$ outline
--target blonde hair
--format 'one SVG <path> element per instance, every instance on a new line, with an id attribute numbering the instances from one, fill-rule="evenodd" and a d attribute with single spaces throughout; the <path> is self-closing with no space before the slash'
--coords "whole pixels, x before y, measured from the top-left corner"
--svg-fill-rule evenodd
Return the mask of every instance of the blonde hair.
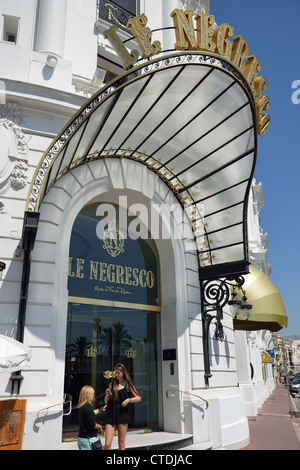
<path id="1" fill-rule="evenodd" d="M 80 408 L 85 404 L 88 403 L 92 405 L 93 403 L 95 392 L 92 386 L 87 385 L 83 387 L 82 387 L 80 391 L 79 399 L 77 407 Z"/>

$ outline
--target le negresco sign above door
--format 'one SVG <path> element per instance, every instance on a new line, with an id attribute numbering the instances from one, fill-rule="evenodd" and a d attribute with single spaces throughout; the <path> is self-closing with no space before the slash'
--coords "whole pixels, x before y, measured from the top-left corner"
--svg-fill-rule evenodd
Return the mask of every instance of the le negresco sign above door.
<path id="1" fill-rule="evenodd" d="M 270 115 L 264 112 L 269 109 L 270 104 L 268 96 L 263 96 L 263 92 L 267 89 L 267 83 L 265 77 L 257 76 L 261 69 L 261 65 L 256 56 L 249 54 L 249 45 L 241 35 L 234 36 L 234 28 L 226 23 L 216 27 L 214 15 L 200 13 L 195 16 L 193 10 L 174 9 L 170 15 L 173 19 L 176 38 L 174 46 L 175 50 L 182 50 L 203 51 L 215 54 L 223 59 L 228 61 L 242 73 L 250 86 L 256 104 L 257 134 L 262 137 L 266 132 L 270 123 Z M 148 20 L 144 13 L 128 20 L 126 28 L 131 31 L 141 50 L 143 59 L 146 59 L 162 52 L 162 47 L 160 41 L 152 41 L 152 31 L 147 25 Z M 117 33 L 119 28 L 115 24 L 103 33 L 111 44 L 122 61 L 123 66 L 126 70 L 136 64 L 140 55 L 138 50 L 129 51 L 125 46 Z"/>

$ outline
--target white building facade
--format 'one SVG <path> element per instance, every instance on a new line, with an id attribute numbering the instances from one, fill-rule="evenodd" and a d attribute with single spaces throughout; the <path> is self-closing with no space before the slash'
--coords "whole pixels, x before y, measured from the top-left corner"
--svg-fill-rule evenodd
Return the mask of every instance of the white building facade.
<path id="1" fill-rule="evenodd" d="M 30 368 L 22 370 L 22 380 L 15 385 L 8 373 L 0 375 L 0 400 L 27 399 L 22 449 L 66 449 L 66 438 L 77 434 L 76 401 L 81 386 L 90 383 L 95 387 L 99 403 L 107 385 L 103 373 L 120 361 L 126 364 L 142 397 L 142 405 L 136 407 L 132 417 L 134 429 L 148 429 L 192 436 L 195 443 L 211 442 L 213 448 L 240 449 L 249 443 L 248 416 L 252 417 L 273 388 L 271 364 L 265 377 L 259 361 L 262 350 L 272 349 L 268 332 L 235 332 L 229 306 L 223 308 L 223 342 L 214 338 L 214 322 L 211 323 L 208 354 L 205 358 L 201 289 L 202 281 L 199 277 L 199 252 L 188 214 L 176 192 L 162 177 L 160 170 L 151 171 L 151 165 L 144 162 L 141 150 L 127 158 L 129 149 L 121 146 L 123 132 L 134 133 L 140 121 L 148 119 L 139 113 L 148 107 L 154 110 L 162 95 L 147 101 L 161 85 L 158 79 L 152 91 L 146 68 L 137 68 L 138 73 L 117 93 L 119 82 L 110 88 L 107 84 L 119 76 L 125 77 L 122 62 L 108 37 L 107 31 L 114 23 L 131 59 L 138 45 L 121 26 L 131 17 L 144 12 L 152 31 L 159 30 L 156 38 L 167 52 L 174 46 L 174 31 L 166 29 L 174 24 L 170 14 L 174 9 L 192 8 L 194 12 L 208 12 L 209 2 L 185 2 L 174 0 L 141 0 L 136 11 L 136 2 L 128 0 L 120 13 L 117 2 L 71 0 L 3 0 L 1 4 L 0 49 L 0 223 L 0 258 L 6 266 L 2 274 L 0 294 L 0 334 L 19 338 L 33 350 Z M 97 213 L 104 215 L 107 207 L 116 209 L 118 218 L 123 214 L 134 232 L 152 233 L 159 227 L 159 234 L 140 243 L 134 236 L 123 239 L 121 222 L 111 228 L 116 231 L 110 247 L 100 248 Z M 30 215 L 32 201 L 38 205 L 38 226 L 32 251 L 28 255 L 28 284 L 24 284 L 24 267 L 26 263 L 24 244 L 24 212 Z M 254 265 L 268 275 L 265 237 L 254 232 L 261 229 L 251 215 L 248 219 L 251 227 L 249 241 Z M 103 158 L 92 156 L 93 145 L 108 142 L 110 128 L 116 137 L 120 133 L 120 145 L 124 158 L 112 154 L 109 145 Z M 83 150 L 86 137 L 90 157 L 81 164 L 73 164 Z M 61 406 L 65 393 L 73 397 L 71 414 Z M 49 163 L 47 155 L 53 154 L 64 145 L 64 153 Z M 173 74 L 176 69 L 165 62 L 166 74 Z M 257 186 L 253 185 L 253 208 L 256 204 Z M 98 115 L 93 94 L 102 104 Z M 132 95 L 139 107 L 135 115 L 130 114 L 134 107 Z M 167 119 L 161 107 L 155 118 Z M 177 89 L 168 101 L 176 100 L 179 93 Z M 120 124 L 116 125 L 119 113 L 125 113 Z M 159 134 L 152 124 L 153 140 Z M 179 72 L 184 75 L 188 58 Z M 150 77 L 153 83 L 159 75 L 153 73 Z M 167 127 L 162 135 L 168 141 Z M 232 80 L 230 73 L 226 72 L 226 80 Z M 256 372 L 253 379 L 250 362 Z M 25 324 L 20 322 L 21 309 Z M 85 119 L 89 112 L 94 119 Z M 169 168 L 166 178 L 172 179 Z M 135 88 L 128 89 L 135 80 Z"/>

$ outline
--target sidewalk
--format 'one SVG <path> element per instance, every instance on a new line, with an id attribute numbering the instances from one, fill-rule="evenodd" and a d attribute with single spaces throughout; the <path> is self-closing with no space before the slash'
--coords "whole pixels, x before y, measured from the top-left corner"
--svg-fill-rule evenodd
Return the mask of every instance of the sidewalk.
<path id="1" fill-rule="evenodd" d="M 242 450 L 300 450 L 300 425 L 299 427 L 300 417 L 297 408 L 291 397 L 291 404 L 292 418 L 290 412 L 290 407 L 288 389 L 284 385 L 280 385 L 278 389 L 276 388 L 260 409 L 256 421 L 249 421 L 250 439 L 250 444 Z"/>

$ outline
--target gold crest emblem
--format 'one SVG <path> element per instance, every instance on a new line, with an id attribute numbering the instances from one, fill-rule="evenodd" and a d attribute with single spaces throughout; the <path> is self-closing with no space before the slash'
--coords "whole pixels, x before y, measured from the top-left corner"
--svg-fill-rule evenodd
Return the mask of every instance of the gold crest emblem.
<path id="1" fill-rule="evenodd" d="M 108 228 L 104 230 L 103 235 L 103 247 L 112 257 L 116 257 L 120 254 L 124 252 L 124 235 L 120 231 L 118 222 L 114 219 L 108 223 Z"/>

